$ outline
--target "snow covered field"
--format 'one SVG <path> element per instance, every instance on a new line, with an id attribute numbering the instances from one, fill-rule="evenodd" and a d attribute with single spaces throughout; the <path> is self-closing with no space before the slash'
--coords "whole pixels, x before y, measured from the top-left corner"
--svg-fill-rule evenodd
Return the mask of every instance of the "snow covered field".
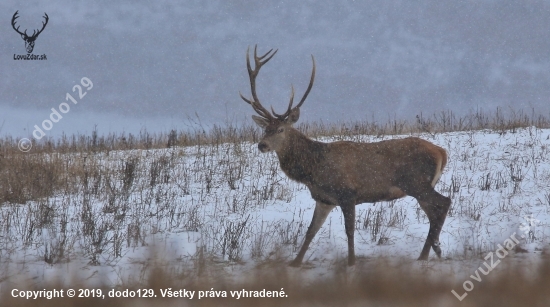
<path id="1" fill-rule="evenodd" d="M 74 165 L 86 171 L 77 174 L 79 185 L 53 197 L 18 205 L 3 205 L 0 210 L 0 282 L 11 287 L 19 282 L 36 283 L 53 278 L 66 282 L 75 276 L 91 283 L 123 284 L 144 282 L 150 265 L 159 264 L 169 268 L 197 274 L 202 261 L 222 267 L 235 276 L 267 261 L 291 261 L 297 252 L 313 213 L 314 202 L 305 186 L 290 181 L 281 171 L 275 154 L 260 154 L 255 143 L 231 143 L 221 145 L 149 150 L 138 150 L 82 155 L 65 155 L 67 165 Z M 550 246 L 550 130 L 531 127 L 514 131 L 473 131 L 418 135 L 446 149 L 449 155 L 448 164 L 435 190 L 452 198 L 452 206 L 440 236 L 444 261 L 428 261 L 443 270 L 450 268 L 459 272 L 456 284 L 460 284 L 483 262 L 483 258 L 515 233 L 521 242 L 502 262 L 534 263 Z M 391 259 L 408 259 L 415 265 L 429 228 L 428 219 L 412 197 L 390 202 L 358 205 L 357 210 L 355 245 L 359 264 L 383 256 Z M 337 207 L 330 215 L 306 254 L 302 268 L 317 276 L 336 266 L 344 264 L 347 256 L 347 247 L 341 211 Z M 346 139 L 369 142 L 406 136 L 358 136 Z M 320 140 L 328 142 L 344 138 L 333 137 Z"/>

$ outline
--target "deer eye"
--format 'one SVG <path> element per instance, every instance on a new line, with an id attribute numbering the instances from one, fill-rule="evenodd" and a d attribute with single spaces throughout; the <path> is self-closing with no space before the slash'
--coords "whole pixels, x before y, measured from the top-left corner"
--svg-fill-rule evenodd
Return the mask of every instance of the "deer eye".
<path id="1" fill-rule="evenodd" d="M 284 130 L 284 128 L 280 127 L 282 128 L 278 128 L 277 133 L 282 133 Z"/>

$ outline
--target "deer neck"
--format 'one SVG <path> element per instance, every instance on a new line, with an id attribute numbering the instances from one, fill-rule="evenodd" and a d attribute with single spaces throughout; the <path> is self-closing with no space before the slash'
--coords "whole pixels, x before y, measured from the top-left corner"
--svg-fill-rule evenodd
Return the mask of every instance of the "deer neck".
<path id="1" fill-rule="evenodd" d="M 313 171 L 315 170 L 322 158 L 324 151 L 324 144 L 310 139 L 299 131 L 292 128 L 287 131 L 288 135 L 285 142 L 284 146 L 278 151 L 276 153 L 279 159 L 281 167 L 287 176 L 296 181 L 307 184 L 312 182 Z"/>

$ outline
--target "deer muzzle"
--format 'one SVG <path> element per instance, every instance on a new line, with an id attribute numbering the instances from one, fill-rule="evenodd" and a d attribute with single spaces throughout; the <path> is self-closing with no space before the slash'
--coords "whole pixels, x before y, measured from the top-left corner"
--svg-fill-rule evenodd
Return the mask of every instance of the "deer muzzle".
<path id="1" fill-rule="evenodd" d="M 258 145 L 258 150 L 259 148 L 260 152 L 264 153 L 268 151 L 269 151 L 269 147 L 265 142 L 261 141 Z"/>

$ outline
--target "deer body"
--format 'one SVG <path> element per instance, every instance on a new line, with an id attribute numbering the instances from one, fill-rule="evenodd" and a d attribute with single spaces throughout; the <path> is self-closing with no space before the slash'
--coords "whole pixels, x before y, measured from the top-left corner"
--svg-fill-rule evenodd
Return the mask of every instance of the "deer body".
<path id="1" fill-rule="evenodd" d="M 447 162 L 447 155 L 445 150 L 427 141 L 414 137 L 370 143 L 361 143 L 344 141 L 325 143 L 312 140 L 291 126 L 299 119 L 300 109 L 313 84 L 315 71 L 315 63 L 313 59 L 313 70 L 309 86 L 298 105 L 292 109 L 294 93 L 293 88 L 288 109 L 282 116 L 272 111 L 273 116 L 260 103 L 256 93 L 255 80 L 260 68 L 272 58 L 276 51 L 270 55 L 271 50 L 259 58 L 254 50 L 255 70 L 251 68 L 247 51 L 247 66 L 249 73 L 253 98 L 249 100 L 241 95 L 242 99 L 249 103 L 260 116 L 253 116 L 254 121 L 266 132 L 257 146 L 261 152 L 276 151 L 282 169 L 288 177 L 307 186 L 316 205 L 312 221 L 306 233 L 303 245 L 291 265 L 299 266 L 312 240 L 330 212 L 336 206 L 340 206 L 343 212 L 348 245 L 348 265 L 355 264 L 354 241 L 355 219 L 355 206 L 361 203 L 393 200 L 408 195 L 415 197 L 427 215 L 430 222 L 430 230 L 418 260 L 427 260 L 431 247 L 440 258 L 439 235 L 451 203 L 450 199 L 436 192 L 434 188 Z"/>
<path id="2" fill-rule="evenodd" d="M 407 189 L 406 182 L 419 179 L 417 175 L 418 171 L 411 170 L 411 167 L 419 168 L 425 180 L 431 183 L 439 177 L 442 169 L 446 163 L 446 154 L 444 150 L 424 140 L 417 138 L 410 138 L 384 141 L 373 143 L 357 143 L 344 141 L 329 143 L 322 143 L 309 139 L 298 131 L 294 130 L 288 146 L 277 152 L 281 168 L 289 178 L 304 184 L 309 188 L 313 198 L 327 204 L 338 205 L 338 198 L 347 195 L 355 199 L 355 204 L 367 202 L 389 201 L 408 195 L 402 190 Z"/>

